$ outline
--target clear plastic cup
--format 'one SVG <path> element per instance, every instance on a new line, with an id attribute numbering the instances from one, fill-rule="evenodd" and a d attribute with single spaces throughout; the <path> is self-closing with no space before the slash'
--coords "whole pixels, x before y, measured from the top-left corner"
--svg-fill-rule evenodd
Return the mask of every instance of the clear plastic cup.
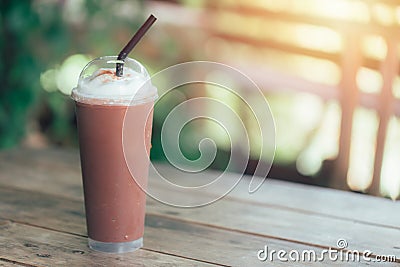
<path id="1" fill-rule="evenodd" d="M 115 71 L 116 57 L 110 56 L 96 59 L 90 62 L 82 71 L 77 87 L 73 89 L 72 97 L 75 101 L 79 138 L 87 227 L 90 248 L 98 251 L 114 253 L 131 252 L 143 246 L 143 240 L 146 196 L 144 190 L 147 185 L 152 122 L 152 112 L 154 101 L 157 97 L 157 91 L 150 83 L 148 71 L 138 62 L 129 58 L 125 59 L 124 74 L 120 79 L 113 75 L 111 71 Z M 129 80 L 133 74 L 130 70 L 140 74 L 138 81 Z M 129 121 L 124 120 L 127 112 L 134 112 L 134 116 L 129 116 Z M 126 154 L 132 162 L 126 163 Z"/>

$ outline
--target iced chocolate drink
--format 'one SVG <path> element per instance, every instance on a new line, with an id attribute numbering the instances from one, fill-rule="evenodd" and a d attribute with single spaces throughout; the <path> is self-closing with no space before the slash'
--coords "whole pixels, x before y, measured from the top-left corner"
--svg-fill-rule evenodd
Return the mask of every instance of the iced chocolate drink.
<path id="1" fill-rule="evenodd" d="M 135 250 L 141 247 L 143 242 L 145 207 L 145 194 L 144 190 L 147 184 L 151 135 L 153 103 L 157 96 L 156 88 L 150 82 L 148 73 L 140 63 L 130 58 L 125 59 L 123 76 L 118 78 L 115 74 L 115 65 L 116 57 L 101 57 L 90 62 L 82 71 L 77 88 L 73 89 L 72 96 L 76 103 L 76 111 L 78 126 L 85 204 L 87 226 L 89 241 L 89 246 L 93 249 L 105 252 L 126 252 Z M 125 120 L 127 112 L 131 112 L 129 119 Z"/>

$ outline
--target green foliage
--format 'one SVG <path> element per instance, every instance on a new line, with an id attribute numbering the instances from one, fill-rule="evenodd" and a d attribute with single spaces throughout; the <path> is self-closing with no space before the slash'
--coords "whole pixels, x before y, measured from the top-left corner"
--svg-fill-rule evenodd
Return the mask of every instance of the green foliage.
<path id="1" fill-rule="evenodd" d="M 2 86 L 0 93 L 0 148 L 10 147 L 19 141 L 24 136 L 27 117 L 27 111 L 34 101 L 39 90 L 39 83 L 37 78 L 40 73 L 40 65 L 30 51 L 33 44 L 33 39 L 40 26 L 38 15 L 30 12 L 31 5 L 30 1 L 2 1 L 0 8 L 1 32 L 2 40 L 0 50 L 2 60 L 0 67 Z"/>
<path id="2" fill-rule="evenodd" d="M 0 148 L 12 147 L 20 142 L 25 135 L 28 123 L 36 123 L 52 142 L 58 144 L 72 144 L 76 143 L 75 127 L 74 109 L 72 101 L 55 88 L 51 91 L 42 90 L 40 83 L 41 73 L 58 66 L 69 56 L 75 54 L 91 54 L 96 56 L 116 54 L 129 37 L 131 33 L 143 19 L 141 13 L 142 1 L 101 1 L 89 0 L 80 2 L 76 1 L 39 1 L 27 0 L 21 1 L 1 0 L 0 5 L 0 19 L 1 33 L 0 50 L 1 56 L 0 69 L 2 85 L 0 92 Z M 123 6 L 129 4 L 130 9 Z"/>

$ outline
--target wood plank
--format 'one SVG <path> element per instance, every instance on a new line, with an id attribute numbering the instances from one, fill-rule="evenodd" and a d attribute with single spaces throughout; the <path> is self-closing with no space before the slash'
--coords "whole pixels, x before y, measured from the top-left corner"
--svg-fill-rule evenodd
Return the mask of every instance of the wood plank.
<path id="1" fill-rule="evenodd" d="M 250 205 L 294 212 L 350 221 L 363 224 L 380 225 L 378 226 L 400 229 L 400 213 L 392 211 L 400 209 L 400 201 L 395 202 L 388 199 L 350 192 L 299 184 L 285 182 L 272 179 L 267 179 L 257 192 L 253 194 L 248 194 L 249 177 L 245 177 L 224 199 L 227 200 L 238 201 Z M 188 179 L 187 174 L 172 168 L 170 166 L 158 164 L 156 167 L 159 173 L 168 179 L 172 176 L 178 184 L 184 184 L 183 180 Z M 209 171 L 193 175 L 195 179 L 208 181 L 212 177 L 218 177 L 221 173 L 217 171 Z M 157 187 L 160 193 L 166 188 L 159 181 L 154 173 L 150 182 L 150 186 L 154 191 Z M 219 188 L 210 188 L 207 193 L 211 194 L 217 192 Z M 178 196 L 170 191 L 170 195 Z"/>
<path id="2" fill-rule="evenodd" d="M 227 41 L 231 43 L 236 43 L 250 45 L 254 49 L 271 50 L 269 49 L 281 51 L 290 54 L 296 54 L 311 57 L 318 59 L 322 59 L 330 61 L 337 64 L 340 64 L 340 55 L 339 53 L 323 51 L 311 48 L 304 47 L 291 43 L 279 41 L 268 39 L 252 38 L 247 36 L 242 36 L 224 32 L 216 31 L 214 29 L 210 29 L 209 32 L 213 37 L 217 37 Z M 361 66 L 375 70 L 379 70 L 380 61 L 376 59 L 365 57 Z"/>
<path id="3" fill-rule="evenodd" d="M 86 246 L 87 239 L 84 237 L 47 230 L 27 225 L 23 225 L 4 220 L 0 220 L 0 229 L 2 234 L 0 236 L 0 259 L 4 259 L 9 263 L 12 261 L 37 266 L 136 266 L 212 266 L 212 265 L 188 259 L 181 258 L 141 249 L 134 253 L 116 254 L 99 253 L 91 250 Z"/>
<path id="4" fill-rule="evenodd" d="M 343 238 L 347 240 L 351 249 L 364 250 L 370 250 L 378 254 L 383 254 L 387 253 L 395 255 L 400 258 L 399 242 L 400 238 L 400 230 L 397 228 L 387 228 L 380 226 L 361 223 L 353 220 L 346 220 L 312 214 L 304 213 L 300 211 L 279 209 L 278 208 L 255 205 L 238 201 L 232 201 L 228 199 L 224 199 L 211 205 L 202 208 L 192 209 L 181 209 L 176 217 L 185 218 L 189 221 L 220 228 L 227 229 L 269 237 L 277 237 L 295 242 L 299 242 L 319 246 L 333 246 L 338 239 Z M 148 210 L 154 213 L 168 215 L 172 211 L 170 207 L 163 205 L 155 205 L 150 201 Z"/>
<path id="5" fill-rule="evenodd" d="M 21 148 L 0 152 L 0 184 L 13 186 L 39 191 L 50 192 L 54 194 L 76 198 L 83 199 L 83 192 L 81 176 L 79 152 L 77 150 L 43 149 L 25 149 Z"/>
<path id="6" fill-rule="evenodd" d="M 287 262 L 281 261 L 277 259 L 273 260 L 260 261 L 257 257 L 257 251 L 265 249 L 266 245 L 269 251 L 273 250 L 278 251 L 282 250 L 288 252 L 295 250 L 301 253 L 306 250 L 316 251 L 316 255 L 321 255 L 324 248 L 318 247 L 267 237 L 254 235 L 210 227 L 203 226 L 165 217 L 157 216 L 148 216 L 146 219 L 146 226 L 160 227 L 159 231 L 150 228 L 145 236 L 148 240 L 146 245 L 155 248 L 159 251 L 181 255 L 183 249 L 194 254 L 196 258 L 205 259 L 211 259 L 225 265 L 232 266 L 265 266 L 266 262 L 273 262 L 273 266 L 287 266 Z M 296 266 L 343 266 L 343 262 L 336 262 L 325 259 L 324 261 L 316 262 L 296 262 Z M 363 259 L 359 262 L 349 262 L 347 266 L 366 266 L 370 263 Z M 158 242 L 161 235 L 165 242 Z M 182 233 L 182 231 L 187 231 L 190 233 Z"/>
<path id="7" fill-rule="evenodd" d="M 245 73 L 248 73 L 250 77 L 256 84 L 260 85 L 260 89 L 267 93 L 271 93 L 271 92 L 280 94 L 291 93 L 297 93 L 301 92 L 318 95 L 323 101 L 338 99 L 338 87 L 335 85 L 330 85 L 311 81 L 289 73 L 285 73 L 276 69 L 264 66 L 246 63 L 231 58 L 229 59 L 224 59 L 223 62 L 240 70 Z M 251 88 L 246 88 L 248 93 L 252 93 Z"/>
<path id="8" fill-rule="evenodd" d="M 28 267 L 37 267 L 35 266 L 30 264 L 26 264 L 19 262 L 11 260 L 5 259 L 0 259 L 0 267 L 8 267 L 12 266 L 13 267 L 19 266 Z"/>
<path id="9" fill-rule="evenodd" d="M 319 256 L 323 248 L 262 236 L 254 235 L 199 225 L 195 223 L 189 223 L 177 218 L 167 218 L 175 211 L 169 210 L 165 216 L 154 215 L 150 214 L 146 217 L 145 241 L 144 248 L 150 250 L 170 255 L 177 255 L 184 258 L 189 258 L 232 266 L 242 266 L 246 265 L 255 266 L 264 265 L 266 262 L 259 261 L 256 253 L 266 245 L 271 250 L 299 251 L 308 250 L 314 250 Z M 29 224 L 23 227 L 35 225 L 41 227 L 40 231 L 60 232 L 64 235 L 74 234 L 74 238 L 78 238 L 79 242 L 73 249 L 83 251 L 86 247 L 86 239 L 81 240 L 86 234 L 82 203 L 78 200 L 64 199 L 41 193 L 29 192 L 13 189 L 0 187 L 0 217 L 20 223 Z M 298 266 L 327 266 L 336 265 L 341 266 L 341 264 L 327 260 L 325 262 L 307 263 L 298 263 Z M 285 262 L 276 261 L 273 266 L 284 266 Z M 354 263 L 354 266 L 367 265 L 366 261 Z M 42 204 L 51 202 L 51 208 Z M 12 231 L 11 236 L 17 234 Z M 179 214 L 176 210 L 175 217 Z M 51 245 L 54 240 L 50 239 Z"/>
<path id="10" fill-rule="evenodd" d="M 384 25 L 371 21 L 367 23 L 337 19 L 324 17 L 313 15 L 295 14 L 295 13 L 275 11 L 258 8 L 242 6 L 225 6 L 221 7 L 215 0 L 212 5 L 210 4 L 207 11 L 209 15 L 218 16 L 220 11 L 240 14 L 241 16 L 256 17 L 269 20 L 283 21 L 287 23 L 300 24 L 308 24 L 330 28 L 340 33 L 353 32 L 357 32 L 364 35 L 371 34 L 375 34 L 383 36 L 387 38 L 395 39 L 399 39 L 400 37 L 397 25 Z M 208 28 L 212 28 L 212 17 L 208 21 Z"/>
<path id="11" fill-rule="evenodd" d="M 400 209 L 400 201 L 394 202 L 387 199 L 337 190 L 306 185 L 290 183 L 271 179 L 267 179 L 263 186 L 254 194 L 248 194 L 248 177 L 245 177 L 226 198 L 247 201 L 249 205 L 258 204 L 285 210 L 296 210 L 303 213 L 316 214 L 359 222 L 381 225 L 398 228 L 400 224 L 400 214 L 392 211 Z M 39 150 L 24 149 L 0 152 L 0 184 L 13 186 L 23 189 L 54 194 L 77 199 L 83 199 L 79 157 L 77 150 L 64 151 L 57 149 Z M 156 169 L 166 177 L 179 176 L 174 180 L 186 179 L 187 175 L 174 169 L 167 165 L 157 164 Z M 207 179 L 218 176 L 221 172 L 215 171 L 209 171 L 197 174 L 194 179 Z M 152 186 L 160 186 L 157 180 L 157 176 L 152 172 L 150 181 Z"/>
<path id="12" fill-rule="evenodd" d="M 340 62 L 340 54 L 333 52 L 328 52 L 305 47 L 291 43 L 284 42 L 268 39 L 262 38 L 253 38 L 246 36 L 237 35 L 213 30 L 209 30 L 210 34 L 214 37 L 220 38 L 229 42 L 246 44 L 253 47 L 253 49 L 272 49 L 286 52 L 292 54 L 298 54 L 306 56 L 320 59 L 324 59 L 336 63 Z"/>

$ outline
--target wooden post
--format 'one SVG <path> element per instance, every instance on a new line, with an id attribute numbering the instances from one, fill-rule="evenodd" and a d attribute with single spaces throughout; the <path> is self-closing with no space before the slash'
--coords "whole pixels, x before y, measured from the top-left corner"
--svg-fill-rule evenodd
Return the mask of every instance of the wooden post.
<path id="1" fill-rule="evenodd" d="M 386 40 L 387 46 L 387 54 L 385 60 L 381 64 L 381 70 L 383 81 L 383 85 L 380 94 L 378 110 L 377 110 L 379 117 L 379 123 L 377 136 L 376 149 L 374 164 L 373 180 L 369 189 L 369 193 L 375 195 L 380 195 L 380 181 L 386 137 L 389 119 L 394 113 L 394 99 L 392 87 L 393 87 L 393 82 L 399 70 L 399 60 L 397 52 L 398 43 L 397 40 L 388 39 Z"/>
<path id="2" fill-rule="evenodd" d="M 360 47 L 360 36 L 355 32 L 349 31 L 344 34 L 344 45 L 342 53 L 341 64 L 342 77 L 339 86 L 340 90 L 339 95 L 339 99 L 342 111 L 340 133 L 338 158 L 335 161 L 335 169 L 331 183 L 331 187 L 339 189 L 348 189 L 347 178 L 349 163 L 353 118 L 354 110 L 358 102 L 358 88 L 356 82 L 356 75 L 362 60 L 362 55 Z"/>

